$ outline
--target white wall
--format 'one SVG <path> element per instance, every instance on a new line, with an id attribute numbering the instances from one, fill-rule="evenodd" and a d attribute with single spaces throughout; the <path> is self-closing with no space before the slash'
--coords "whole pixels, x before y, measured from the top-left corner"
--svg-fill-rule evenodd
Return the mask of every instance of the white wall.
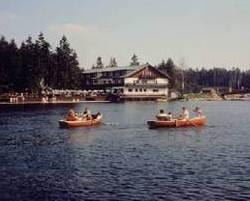
<path id="1" fill-rule="evenodd" d="M 124 95 L 129 96 L 148 96 L 146 95 L 151 96 L 168 96 L 168 88 L 159 88 L 155 87 L 157 88 L 136 87 L 124 87 Z M 129 91 L 129 89 L 132 89 L 132 91 Z M 159 91 L 154 91 L 154 90 L 158 90 Z M 142 90 L 142 91 L 140 90 L 141 88 Z M 146 91 L 143 90 L 146 89 Z M 136 90 L 137 88 L 137 92 Z"/>
<path id="2" fill-rule="evenodd" d="M 138 79 L 139 78 L 125 78 L 124 81 L 125 84 L 131 84 L 135 83 Z"/>
<path id="3" fill-rule="evenodd" d="M 162 84 L 168 84 L 169 82 L 170 81 L 166 78 L 157 78 L 156 81 L 157 83 Z"/>
<path id="4" fill-rule="evenodd" d="M 168 84 L 169 82 L 170 81 L 166 78 L 148 79 L 150 80 L 141 80 L 137 78 L 125 78 L 125 84 L 141 83 L 146 81 L 147 84 Z"/>

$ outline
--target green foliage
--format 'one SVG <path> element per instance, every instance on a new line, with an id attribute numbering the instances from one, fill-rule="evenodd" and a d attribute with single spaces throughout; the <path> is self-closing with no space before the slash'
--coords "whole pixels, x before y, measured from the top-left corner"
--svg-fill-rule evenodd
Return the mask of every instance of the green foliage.
<path id="1" fill-rule="evenodd" d="M 117 67 L 118 65 L 116 59 L 116 58 L 111 57 L 110 60 L 110 65 L 109 63 L 108 67 Z"/>
<path id="2" fill-rule="evenodd" d="M 196 69 L 181 69 L 176 66 L 171 58 L 169 58 L 166 63 L 164 60 L 157 66 L 160 70 L 168 74 L 172 79 L 170 82 L 173 88 L 180 90 L 182 90 L 183 81 L 185 86 L 185 92 L 199 92 L 202 87 L 216 87 L 227 88 L 231 87 L 233 89 L 250 88 L 250 70 L 246 71 L 241 71 L 237 68 L 233 68 L 229 70 L 222 68 L 205 69 L 206 68 Z"/>
<path id="3" fill-rule="evenodd" d="M 102 61 L 102 57 L 97 57 L 96 66 L 93 66 L 92 69 L 99 69 L 104 67 L 104 65 Z"/>
<path id="4" fill-rule="evenodd" d="M 41 32 L 34 43 L 31 37 L 28 37 L 21 45 L 19 49 L 14 40 L 8 41 L 2 36 L 0 40 L 0 73 L 1 77 L 0 82 L 0 92 L 20 91 L 41 92 L 42 89 L 46 87 L 65 89 L 76 89 L 80 87 L 80 81 L 81 73 L 76 53 L 71 48 L 65 36 L 60 40 L 59 47 L 56 48 L 56 51 L 52 51 L 49 43 L 45 40 L 44 36 Z"/>
<path id="5" fill-rule="evenodd" d="M 177 72 L 176 67 L 172 59 L 170 58 L 169 57 L 166 63 L 165 60 L 162 60 L 162 61 L 158 66 L 159 69 L 170 76 L 171 78 L 170 83 L 172 87 L 176 87 L 177 81 Z"/>
<path id="6" fill-rule="evenodd" d="M 139 63 L 137 55 L 133 54 L 133 55 L 131 59 L 130 66 L 136 66 L 141 64 Z"/>
<path id="7" fill-rule="evenodd" d="M 231 87 L 233 89 L 250 88 L 250 71 L 239 71 L 241 70 L 237 68 L 233 68 L 229 70 L 228 70 L 224 68 L 215 68 L 211 69 L 204 69 L 204 68 L 193 70 L 194 69 L 189 69 L 184 71 L 185 77 L 186 90 L 189 91 L 199 90 L 202 87 L 216 87 L 227 88 Z"/>

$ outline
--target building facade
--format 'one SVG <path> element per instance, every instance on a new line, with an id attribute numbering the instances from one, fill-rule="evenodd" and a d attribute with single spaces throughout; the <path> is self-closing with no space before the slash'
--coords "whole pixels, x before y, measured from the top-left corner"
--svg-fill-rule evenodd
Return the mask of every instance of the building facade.
<path id="1" fill-rule="evenodd" d="M 117 67 L 97 69 L 94 69 L 83 72 L 83 79 L 84 85 L 86 89 L 93 90 L 103 90 L 112 92 L 112 94 L 116 94 L 124 98 L 145 98 L 149 97 L 156 98 L 168 97 L 169 81 L 170 77 L 156 68 L 148 64 L 137 66 Z"/>

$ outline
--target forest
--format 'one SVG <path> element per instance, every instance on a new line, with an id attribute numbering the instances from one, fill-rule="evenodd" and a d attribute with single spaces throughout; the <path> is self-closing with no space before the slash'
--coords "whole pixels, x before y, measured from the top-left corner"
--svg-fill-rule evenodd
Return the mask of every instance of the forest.
<path id="1" fill-rule="evenodd" d="M 244 71 L 237 68 L 233 67 L 229 69 L 215 67 L 211 69 L 201 68 L 197 69 L 189 68 L 184 68 L 179 66 L 175 64 L 170 57 L 165 63 L 164 59 L 158 66 L 158 68 L 167 73 L 173 78 L 172 83 L 173 87 L 178 88 L 176 89 L 182 90 L 182 84 L 184 81 L 184 92 L 198 92 L 203 87 L 232 88 L 230 89 L 234 90 L 250 89 L 250 69 Z"/>
<path id="2" fill-rule="evenodd" d="M 44 35 L 41 32 L 34 42 L 30 36 L 18 47 L 14 39 L 9 42 L 2 36 L 0 40 L 0 92 L 38 92 L 43 88 L 49 87 L 55 89 L 79 89 L 81 86 L 81 71 L 76 52 L 70 48 L 70 44 L 64 35 L 54 51 L 51 46 L 45 39 Z"/>
<path id="3" fill-rule="evenodd" d="M 16 40 L 7 41 L 3 35 L 0 39 L 0 92 L 34 92 L 36 93 L 45 88 L 58 89 L 84 89 L 81 75 L 84 69 L 80 68 L 76 52 L 70 47 L 70 44 L 65 36 L 62 36 L 57 47 L 54 50 L 41 32 L 35 41 L 30 36 L 18 46 L 15 41 Z M 238 68 L 233 67 L 229 69 L 227 68 L 219 68 L 215 67 L 211 69 L 201 68 L 197 69 L 189 68 L 184 68 L 176 65 L 172 59 L 169 58 L 154 66 L 167 73 L 172 78 L 171 83 L 172 87 L 185 92 L 194 92 L 198 91 L 203 87 L 221 87 L 230 88 L 238 90 L 243 89 L 250 89 L 250 70 L 245 70 L 243 71 Z M 110 64 L 105 66 L 102 61 L 102 57 L 97 57 L 96 65 L 91 68 L 119 67 L 115 58 L 110 58 Z M 140 63 L 137 55 L 133 54 L 129 65 L 139 65 Z"/>

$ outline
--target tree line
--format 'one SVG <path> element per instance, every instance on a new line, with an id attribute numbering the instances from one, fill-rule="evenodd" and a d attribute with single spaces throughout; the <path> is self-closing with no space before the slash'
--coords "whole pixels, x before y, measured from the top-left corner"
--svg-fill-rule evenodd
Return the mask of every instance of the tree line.
<path id="1" fill-rule="evenodd" d="M 53 50 L 50 44 L 45 39 L 43 33 L 40 33 L 35 41 L 30 37 L 29 37 L 18 47 L 14 40 L 8 41 L 2 36 L 0 40 L 0 92 L 40 92 L 42 88 L 69 89 L 76 89 L 81 87 L 81 72 L 76 52 L 70 48 L 70 44 L 65 36 L 63 36 L 55 50 Z"/>
<path id="2" fill-rule="evenodd" d="M 99 69 L 104 68 L 105 66 L 102 60 L 102 57 L 99 56 L 98 58 L 97 56 L 96 65 L 94 65 L 93 64 L 92 69 Z M 132 58 L 131 56 L 131 61 L 129 65 L 132 66 L 136 66 L 140 65 L 139 59 L 138 59 L 137 55 L 133 54 Z M 105 67 L 114 67 L 118 67 L 118 64 L 115 57 L 111 57 L 110 60 L 109 64 Z"/>
<path id="3" fill-rule="evenodd" d="M 167 73 L 172 78 L 171 82 L 173 87 L 186 92 L 198 92 L 203 87 L 215 87 L 235 90 L 250 89 L 250 70 L 241 70 L 238 68 L 232 67 L 231 69 L 221 68 L 215 67 L 211 69 L 199 68 L 194 69 L 192 68 L 184 69 L 181 67 L 176 65 L 170 57 L 165 63 L 164 59 L 157 67 L 161 70 Z M 185 88 L 183 89 L 183 85 Z"/>
<path id="4" fill-rule="evenodd" d="M 57 47 L 54 50 L 41 32 L 35 41 L 30 36 L 18 47 L 14 40 L 8 41 L 2 36 L 0 40 L 0 92 L 41 92 L 41 90 L 45 88 L 60 89 L 84 89 L 82 78 L 82 73 L 83 69 L 80 68 L 76 52 L 70 47 L 70 44 L 65 36 L 62 37 Z M 250 89 L 250 70 L 243 71 L 238 68 L 234 68 L 228 69 L 222 68 L 204 69 L 206 68 L 196 69 L 183 69 L 176 65 L 172 59 L 168 58 L 155 66 L 169 75 L 171 86 L 179 90 L 184 90 L 187 92 L 199 91 L 203 87 L 222 87 L 236 89 Z M 112 57 L 109 64 L 105 67 L 100 56 L 98 57 L 95 65 L 92 66 L 92 69 L 108 67 L 119 67 L 116 58 Z M 133 55 L 129 64 L 131 66 L 141 65 L 137 55 L 133 54 Z"/>

